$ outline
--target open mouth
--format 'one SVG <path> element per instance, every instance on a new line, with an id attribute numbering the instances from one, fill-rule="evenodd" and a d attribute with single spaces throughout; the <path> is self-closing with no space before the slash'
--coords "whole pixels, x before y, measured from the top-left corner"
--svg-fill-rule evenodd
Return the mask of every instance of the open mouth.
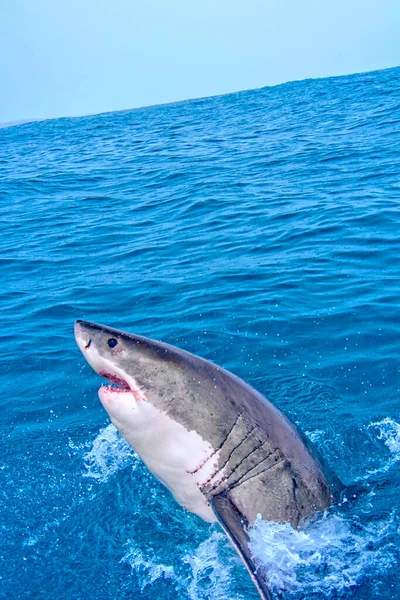
<path id="1" fill-rule="evenodd" d="M 114 385 L 102 386 L 115 393 L 131 391 L 130 387 L 126 381 L 117 376 L 103 371 L 103 372 L 98 373 L 103 377 L 109 381 Z"/>

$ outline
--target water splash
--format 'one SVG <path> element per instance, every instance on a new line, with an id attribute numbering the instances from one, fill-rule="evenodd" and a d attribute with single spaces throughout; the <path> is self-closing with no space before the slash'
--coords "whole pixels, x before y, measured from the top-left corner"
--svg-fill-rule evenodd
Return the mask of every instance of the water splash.
<path id="1" fill-rule="evenodd" d="M 183 561 L 190 567 L 191 572 L 187 587 L 187 591 L 191 600 L 210 600 L 214 599 L 223 600 L 230 600 L 244 598 L 241 596 L 232 594 L 232 570 L 237 563 L 225 561 L 223 555 L 223 546 L 227 544 L 226 536 L 220 532 L 214 531 L 210 537 L 201 543 L 193 554 L 184 556 Z"/>
<path id="2" fill-rule="evenodd" d="M 106 428 L 102 429 L 96 437 L 93 443 L 91 450 L 84 455 L 85 466 L 87 470 L 84 476 L 93 478 L 103 482 L 107 481 L 109 477 L 121 469 L 129 465 L 136 467 L 137 455 L 124 439 L 113 425 L 109 424 Z"/>
<path id="3" fill-rule="evenodd" d="M 308 597 L 341 598 L 351 589 L 359 586 L 368 573 L 380 574 L 385 572 L 395 561 L 391 548 L 390 537 L 397 526 L 394 513 L 388 520 L 361 526 L 357 519 L 350 521 L 342 515 L 326 513 L 302 531 L 295 530 L 288 524 L 279 524 L 257 520 L 250 530 L 251 550 L 258 564 L 265 570 L 270 587 L 278 594 L 285 592 L 285 598 L 298 598 L 300 593 Z"/>
<path id="4" fill-rule="evenodd" d="M 385 445 L 389 450 L 393 458 L 388 466 L 389 467 L 400 460 L 400 425 L 394 419 L 387 417 L 379 421 L 373 422 L 368 425 L 368 429 L 378 429 L 378 440 L 383 440 Z"/>
<path id="5" fill-rule="evenodd" d="M 129 564 L 136 575 L 141 591 L 162 577 L 170 579 L 175 579 L 175 572 L 173 566 L 169 566 L 162 564 L 156 562 L 144 557 L 143 552 L 136 548 L 133 548 L 127 552 L 121 560 L 121 562 L 125 562 Z M 130 540 L 128 544 L 133 543 Z"/>
<path id="6" fill-rule="evenodd" d="M 128 543 L 129 549 L 120 562 L 127 562 L 131 567 L 142 591 L 162 578 L 170 580 L 176 591 L 177 597 L 193 600 L 244 600 L 244 596 L 233 591 L 235 570 L 241 571 L 241 566 L 239 560 L 231 550 L 225 535 L 219 531 L 215 530 L 190 553 L 177 549 L 171 557 L 170 564 L 162 564 L 150 549 L 148 557 L 138 546 L 137 541 L 131 539 Z"/>

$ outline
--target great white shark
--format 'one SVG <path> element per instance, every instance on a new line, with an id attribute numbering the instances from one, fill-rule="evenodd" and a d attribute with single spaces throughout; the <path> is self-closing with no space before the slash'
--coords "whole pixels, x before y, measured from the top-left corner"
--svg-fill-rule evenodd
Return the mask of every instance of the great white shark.
<path id="1" fill-rule="evenodd" d="M 271 600 L 271 594 L 261 567 L 255 563 L 249 548 L 248 528 L 260 515 L 263 520 L 290 524 L 296 528 L 313 515 L 328 508 L 334 501 L 333 489 L 322 469 L 320 461 L 296 426 L 273 404 L 238 377 L 209 361 L 168 344 L 94 323 L 80 320 L 75 323 L 76 341 L 85 358 L 95 371 L 114 385 L 101 386 L 99 397 L 112 422 L 154 475 L 168 488 L 179 504 L 208 522 L 218 521 L 243 560 L 262 599 Z"/>

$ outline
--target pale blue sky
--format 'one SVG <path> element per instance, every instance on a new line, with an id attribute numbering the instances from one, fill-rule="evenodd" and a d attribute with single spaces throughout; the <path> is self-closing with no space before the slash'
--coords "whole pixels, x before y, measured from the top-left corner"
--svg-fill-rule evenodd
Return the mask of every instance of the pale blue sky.
<path id="1" fill-rule="evenodd" d="M 78 115 L 131 108 L 272 85 L 291 80 L 352 73 L 400 65 L 400 0 L 169 0 L 5 0 L 0 0 L 0 122 L 22 119 Z"/>

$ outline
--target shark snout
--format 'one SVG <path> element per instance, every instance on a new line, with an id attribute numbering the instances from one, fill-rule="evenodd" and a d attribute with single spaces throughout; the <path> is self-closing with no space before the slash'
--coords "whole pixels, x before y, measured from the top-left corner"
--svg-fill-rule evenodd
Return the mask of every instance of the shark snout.
<path id="1" fill-rule="evenodd" d="M 90 347 L 92 341 L 92 337 L 90 329 L 87 325 L 85 321 L 77 320 L 74 325 L 74 332 L 76 341 L 82 353 Z"/>

